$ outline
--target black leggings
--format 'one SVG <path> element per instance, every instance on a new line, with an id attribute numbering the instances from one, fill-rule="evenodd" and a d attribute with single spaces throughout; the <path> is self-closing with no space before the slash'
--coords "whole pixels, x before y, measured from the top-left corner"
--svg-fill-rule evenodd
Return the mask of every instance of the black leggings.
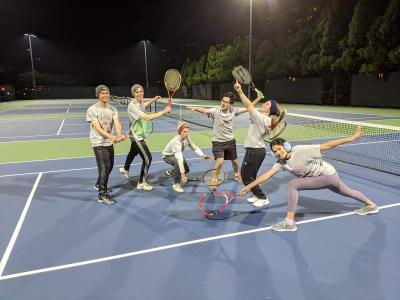
<path id="1" fill-rule="evenodd" d="M 247 185 L 252 182 L 257 178 L 257 173 L 261 166 L 266 154 L 266 148 L 246 148 L 245 156 L 242 163 L 241 172 L 242 180 L 245 185 Z M 266 199 L 266 196 L 258 184 L 251 189 L 252 193 L 259 199 Z"/>
<path id="2" fill-rule="evenodd" d="M 144 140 L 140 140 L 142 141 L 131 141 L 131 146 L 125 162 L 124 169 L 129 172 L 130 166 L 135 157 L 139 154 L 143 161 L 139 180 L 139 183 L 142 183 L 145 178 L 147 177 L 149 168 L 151 164 L 152 160 L 152 156 Z"/>
<path id="3" fill-rule="evenodd" d="M 98 170 L 98 176 L 97 183 L 95 183 L 99 185 L 99 194 L 103 194 L 106 193 L 109 176 L 113 168 L 114 164 L 114 149 L 113 144 L 109 146 L 103 146 L 93 147 L 96 159 Z"/>

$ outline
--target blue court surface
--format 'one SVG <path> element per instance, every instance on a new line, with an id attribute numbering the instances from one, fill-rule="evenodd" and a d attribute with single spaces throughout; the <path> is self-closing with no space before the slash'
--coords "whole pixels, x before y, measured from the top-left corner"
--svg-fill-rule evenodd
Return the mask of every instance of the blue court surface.
<path id="1" fill-rule="evenodd" d="M 400 272 L 400 185 L 399 176 L 327 159 L 338 171 L 342 180 L 350 187 L 361 191 L 380 206 L 380 214 L 363 216 L 353 215 L 353 210 L 361 206 L 357 201 L 323 190 L 301 192 L 296 216 L 298 231 L 274 233 L 270 226 L 285 217 L 287 206 L 287 183 L 294 177 L 281 172 L 261 187 L 268 193 L 270 204 L 265 208 L 255 208 L 243 198 L 237 198 L 228 209 L 231 214 L 229 218 L 222 220 L 205 219 L 199 212 L 197 198 L 208 189 L 201 183 L 185 184 L 185 194 L 177 194 L 171 188 L 172 180 L 163 174 L 170 166 L 163 162 L 159 152 L 153 152 L 153 161 L 148 179 L 155 187 L 154 191 L 145 192 L 136 189 L 141 160 L 136 158 L 131 169 L 131 180 L 126 180 L 117 170 L 124 163 L 125 155 L 117 155 L 109 185 L 115 190 L 111 193 L 119 203 L 110 206 L 99 203 L 93 186 L 97 178 L 97 169 L 94 157 L 36 161 L 0 164 L 0 299 L 10 300 L 137 299 L 228 299 L 235 300 L 252 299 L 353 299 L 400 299 L 398 279 Z M 88 136 L 88 126 L 82 118 L 49 119 L 43 127 L 15 135 L 1 126 L 0 133 L 1 142 Z M 192 175 L 197 176 L 213 164 L 200 159 L 189 151 L 185 153 Z M 238 193 L 244 185 L 234 182 L 232 167 L 226 162 L 224 166 L 228 179 L 218 190 Z M 268 170 L 275 162 L 268 154 L 258 174 Z M 165 121 L 164 126 L 157 126 L 158 132 L 172 132 L 174 126 Z M 238 146 L 239 160 L 243 159 L 244 149 Z M 12 122 L 31 122 L 41 126 L 33 120 L 16 120 Z M 127 127 L 127 117 L 122 117 L 123 126 Z"/>

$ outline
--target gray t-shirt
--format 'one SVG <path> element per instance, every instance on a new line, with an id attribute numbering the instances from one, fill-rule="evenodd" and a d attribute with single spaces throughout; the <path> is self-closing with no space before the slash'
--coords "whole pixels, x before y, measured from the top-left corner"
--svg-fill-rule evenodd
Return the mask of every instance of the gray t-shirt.
<path id="1" fill-rule="evenodd" d="M 87 111 L 86 117 L 86 121 L 90 123 L 97 119 L 102 129 L 111 134 L 114 124 L 114 118 L 118 118 L 118 112 L 116 108 L 108 103 L 104 106 L 99 102 L 97 102 L 89 107 Z M 105 137 L 101 134 L 92 126 L 90 126 L 90 140 L 92 147 L 103 146 L 109 146 L 113 144 L 111 140 Z"/>
<path id="2" fill-rule="evenodd" d="M 271 121 L 271 118 L 268 116 L 266 116 L 257 110 L 255 109 L 250 113 L 250 123 L 246 138 L 244 144 L 244 148 L 266 148 L 265 143 L 262 139 L 263 135 L 268 134 Z"/>
<path id="3" fill-rule="evenodd" d="M 299 145 L 292 148 L 290 159 L 285 161 L 279 161 L 274 164 L 273 168 L 281 170 L 286 170 L 298 177 L 311 177 L 327 175 L 332 175 L 336 173 L 336 171 L 334 167 L 328 163 L 322 160 L 322 156 L 320 150 L 320 145 Z"/>
<path id="4" fill-rule="evenodd" d="M 220 107 L 215 107 L 210 109 L 209 115 L 213 118 L 213 134 L 212 141 L 221 142 L 226 142 L 234 139 L 233 130 L 233 117 L 240 115 L 240 109 L 232 107 L 224 113 Z"/>
<path id="5" fill-rule="evenodd" d="M 129 122 L 129 126 L 131 126 L 136 120 L 140 119 L 140 116 L 145 110 L 144 102 L 142 101 L 138 102 L 140 101 L 131 100 L 128 105 L 128 109 L 127 107 L 128 112 Z M 143 140 L 143 137 L 137 135 L 131 132 L 130 133 L 130 138 L 137 141 Z"/>

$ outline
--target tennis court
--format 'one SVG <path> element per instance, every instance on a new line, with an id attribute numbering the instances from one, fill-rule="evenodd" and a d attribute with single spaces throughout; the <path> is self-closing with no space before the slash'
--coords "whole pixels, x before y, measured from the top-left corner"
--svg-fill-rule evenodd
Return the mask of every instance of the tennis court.
<path id="1" fill-rule="evenodd" d="M 0 107 L 0 202 L 2 206 L 0 213 L 0 299 L 153 299 L 400 299 L 397 278 L 400 268 L 400 165 L 400 111 L 392 109 L 344 108 L 298 105 L 283 105 L 288 111 L 288 127 L 283 136 L 294 143 L 318 143 L 352 133 L 356 122 L 367 123 L 364 136 L 350 147 L 344 146 L 325 159 L 338 170 L 343 181 L 372 199 L 381 207 L 378 215 L 358 216 L 351 213 L 360 205 L 355 201 L 324 190 L 301 192 L 296 217 L 299 230 L 295 232 L 278 233 L 271 231 L 271 225 L 283 218 L 287 208 L 287 184 L 292 177 L 282 172 L 262 186 L 272 203 L 266 208 L 255 209 L 240 197 L 228 208 L 232 213 L 228 219 L 215 221 L 205 218 L 198 212 L 197 199 L 208 188 L 201 184 L 186 184 L 184 194 L 177 194 L 171 188 L 172 180 L 163 174 L 169 167 L 161 158 L 161 151 L 176 131 L 176 118 L 191 121 L 191 137 L 206 153 L 211 154 L 211 142 L 207 116 L 192 115 L 182 106 L 175 106 L 171 115 L 154 122 L 154 130 L 147 142 L 154 156 L 148 180 L 156 187 L 152 192 L 135 190 L 141 162 L 136 159 L 131 169 L 131 178 L 128 182 L 118 171 L 125 159 L 130 143 L 124 142 L 115 145 L 115 165 L 109 183 L 118 202 L 114 207 L 97 203 L 97 194 L 93 187 L 97 177 L 96 163 L 88 137 L 89 127 L 85 120 L 85 111 L 96 99 L 75 100 L 44 100 L 7 103 L 8 107 Z M 213 165 L 187 151 L 186 157 L 194 177 Z M 219 188 L 225 192 L 237 193 L 243 186 L 235 182 L 230 164 L 225 163 L 224 170 L 229 179 Z M 248 117 L 244 115 L 237 118 L 235 133 L 238 143 L 242 144 L 248 125 Z M 124 130 L 128 127 L 127 107 L 116 103 Z M 259 174 L 269 169 L 274 163 L 273 157 L 267 155 Z M 215 105 L 219 102 L 192 101 L 191 105 Z M 240 162 L 245 151 L 240 144 L 238 151 Z"/>

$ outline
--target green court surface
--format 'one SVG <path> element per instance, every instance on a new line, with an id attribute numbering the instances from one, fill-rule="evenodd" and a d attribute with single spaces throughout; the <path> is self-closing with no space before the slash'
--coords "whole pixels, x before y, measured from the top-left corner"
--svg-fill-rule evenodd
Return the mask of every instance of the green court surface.
<path id="1" fill-rule="evenodd" d="M 10 141 L 0 142 L 0 163 L 28 161 L 93 156 L 93 151 L 90 145 L 88 137 L 74 138 L 22 141 Z M 83 112 L 96 99 L 85 99 L 83 104 L 81 99 L 75 100 L 44 100 L 19 101 L 0 103 L 0 111 L 4 111 L 25 108 L 25 114 L 0 114 L 0 120 L 4 121 L 9 120 L 39 119 L 43 120 L 57 118 L 85 118 L 85 113 L 35 114 L 26 114 L 26 108 L 35 105 L 45 107 L 62 107 L 62 105 L 71 105 L 71 107 L 81 107 Z M 378 108 L 354 107 L 340 107 L 312 105 L 303 105 L 283 104 L 282 106 L 289 110 L 294 109 L 300 109 L 326 112 L 351 113 L 382 116 L 382 120 L 368 120 L 365 122 L 370 123 L 400 127 L 400 109 Z M 283 137 L 289 140 L 309 140 L 323 138 L 334 138 L 338 136 L 338 133 L 326 128 L 321 123 L 320 127 L 312 127 L 292 125 L 287 128 L 283 135 Z M 175 133 L 154 133 L 147 138 L 147 142 L 151 151 L 162 151 L 165 146 Z M 191 133 L 192 140 L 200 147 L 211 147 L 211 130 L 202 130 Z M 209 105 L 210 104 L 216 105 L 220 102 L 209 100 L 193 100 L 175 99 L 174 102 Z M 115 144 L 115 154 L 126 154 L 129 149 L 130 143 L 127 141 Z M 234 132 L 238 144 L 242 144 L 248 128 L 237 128 Z M 354 131 L 355 126 L 350 126 L 345 128 L 341 128 L 340 134 L 351 135 Z M 125 107 L 119 107 L 120 116 L 126 116 Z M 385 119 L 385 117 L 398 117 L 394 119 Z M 373 134 L 367 131 L 363 134 Z M 39 107 L 35 107 L 36 112 Z M 384 131 L 379 134 L 385 134 Z"/>

